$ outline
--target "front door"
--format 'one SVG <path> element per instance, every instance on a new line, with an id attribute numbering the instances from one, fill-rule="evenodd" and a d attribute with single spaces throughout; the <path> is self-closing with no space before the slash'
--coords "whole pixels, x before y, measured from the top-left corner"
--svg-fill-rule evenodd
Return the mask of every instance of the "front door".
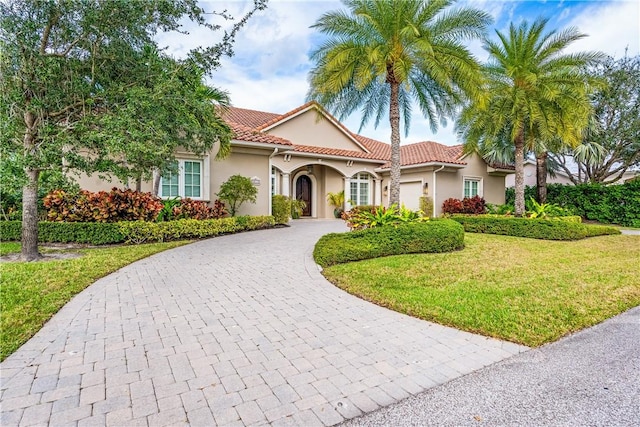
<path id="1" fill-rule="evenodd" d="M 311 204 L 312 198 L 312 184 L 310 179 L 307 175 L 302 175 L 297 179 L 296 186 L 296 199 L 304 201 L 306 205 L 302 212 L 302 216 L 311 216 L 312 208 Z"/>

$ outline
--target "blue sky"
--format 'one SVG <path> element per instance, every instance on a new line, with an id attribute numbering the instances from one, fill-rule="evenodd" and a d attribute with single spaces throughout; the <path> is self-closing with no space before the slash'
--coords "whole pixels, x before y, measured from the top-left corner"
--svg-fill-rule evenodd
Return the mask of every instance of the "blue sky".
<path id="1" fill-rule="evenodd" d="M 304 103 L 308 88 L 307 75 L 312 65 L 308 56 L 319 40 L 318 34 L 309 27 L 326 11 L 342 8 L 340 1 L 294 0 L 270 0 L 268 8 L 255 15 L 242 30 L 234 47 L 235 56 L 224 60 L 222 66 L 210 79 L 211 84 L 228 91 L 234 106 L 278 113 L 284 113 Z M 541 16 L 549 19 L 548 28 L 562 29 L 573 25 L 590 36 L 573 44 L 571 50 L 598 50 L 615 57 L 622 57 L 627 47 L 631 55 L 640 54 L 640 0 L 574 1 L 566 0 L 526 1 L 464 0 L 457 4 L 475 7 L 489 12 L 495 19 L 489 34 L 495 34 L 495 29 L 504 31 L 511 22 L 518 23 L 524 19 L 531 21 Z M 427 140 L 453 145 L 459 143 L 450 124 L 434 134 L 416 109 L 412 117 L 410 135 L 402 137 L 403 144 Z M 211 34 L 201 29 L 195 29 L 187 36 L 168 34 L 160 37 L 160 42 L 173 55 L 180 56 L 190 48 L 211 40 Z M 233 16 L 239 16 L 251 6 L 247 0 L 227 1 L 201 1 L 206 10 L 228 10 Z M 360 131 L 363 135 L 387 142 L 390 138 L 390 128 L 385 120 L 377 129 L 370 125 Z M 343 122 L 353 131 L 357 131 L 360 124 L 360 114 L 355 113 Z M 486 55 L 478 41 L 468 46 L 480 60 L 486 60 Z"/>

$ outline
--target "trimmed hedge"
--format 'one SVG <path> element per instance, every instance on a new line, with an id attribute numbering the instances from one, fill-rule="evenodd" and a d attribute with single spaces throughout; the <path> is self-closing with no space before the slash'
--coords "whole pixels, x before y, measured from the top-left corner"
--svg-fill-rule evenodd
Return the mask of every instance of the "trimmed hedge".
<path id="1" fill-rule="evenodd" d="M 243 216 L 227 218 L 204 220 L 185 219 L 157 223 L 153 222 L 139 221 L 108 223 L 90 223 L 40 222 L 38 226 L 39 241 L 48 242 L 67 243 L 71 242 L 98 245 L 104 244 L 127 243 L 139 244 L 145 242 L 212 237 L 224 234 L 274 227 L 275 223 L 273 216 Z M 19 241 L 21 237 L 21 221 L 0 221 L 0 241 Z"/>
<path id="2" fill-rule="evenodd" d="M 588 225 L 571 221 L 508 217 L 486 216 L 474 216 L 452 215 L 451 219 L 462 224 L 466 232 L 494 234 L 549 240 L 577 240 L 597 235 L 620 234 L 619 230 L 613 227 Z"/>
<path id="3" fill-rule="evenodd" d="M 117 224 L 118 223 L 96 223 L 72 222 L 68 223 L 58 222 L 38 222 L 38 239 L 40 242 L 71 243 L 77 243 L 97 245 L 120 243 L 124 241 L 124 236 Z M 21 229 L 22 225 L 21 221 L 0 221 L 0 241 L 21 241 Z"/>
<path id="4" fill-rule="evenodd" d="M 435 253 L 452 251 L 464 248 L 464 228 L 454 221 L 446 219 L 439 219 L 430 221 L 406 223 L 395 226 L 376 227 L 344 233 L 333 233 L 323 236 L 317 243 L 314 249 L 314 258 L 317 264 L 323 267 L 349 262 L 392 255 L 415 253 Z"/>
<path id="5" fill-rule="evenodd" d="M 585 184 L 574 185 L 551 184 L 547 185 L 547 202 L 557 204 L 565 208 L 572 210 L 575 215 L 579 215 L 584 218 L 605 223 L 618 224 L 625 226 L 640 227 L 640 179 L 619 185 Z M 506 204 L 513 203 L 514 197 L 514 188 L 506 189 Z M 525 187 L 525 199 L 536 196 L 536 187 Z"/>

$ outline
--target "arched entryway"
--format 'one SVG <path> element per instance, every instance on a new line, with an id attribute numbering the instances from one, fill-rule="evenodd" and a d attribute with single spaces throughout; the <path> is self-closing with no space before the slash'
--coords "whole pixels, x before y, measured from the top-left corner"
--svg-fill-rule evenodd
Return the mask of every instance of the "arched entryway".
<path id="1" fill-rule="evenodd" d="M 312 182 L 308 175 L 302 175 L 297 178 L 295 187 L 296 189 L 295 197 L 296 199 L 304 201 L 305 205 L 304 210 L 303 208 L 302 216 L 311 216 L 313 211 L 312 210 Z"/>

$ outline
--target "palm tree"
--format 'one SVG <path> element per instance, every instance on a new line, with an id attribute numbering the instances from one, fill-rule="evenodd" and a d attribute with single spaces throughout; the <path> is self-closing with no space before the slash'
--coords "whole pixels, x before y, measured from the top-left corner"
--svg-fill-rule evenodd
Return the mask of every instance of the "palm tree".
<path id="1" fill-rule="evenodd" d="M 409 132 L 411 111 L 415 101 L 435 132 L 439 123 L 445 124 L 446 120 L 467 97 L 479 96 L 480 67 L 462 41 L 482 36 L 491 19 L 487 13 L 471 8 L 450 9 L 453 0 L 344 0 L 347 11 L 334 11 L 324 14 L 313 26 L 328 38 L 310 57 L 316 64 L 310 73 L 310 90 L 307 98 L 315 100 L 331 110 L 341 119 L 360 109 L 362 114 L 361 129 L 374 117 L 376 127 L 388 111 L 391 130 L 391 169 L 390 204 L 399 203 L 400 177 L 400 118 L 404 121 L 405 134 Z"/>
<path id="2" fill-rule="evenodd" d="M 484 67 L 486 98 L 478 102 L 470 102 L 460 114 L 457 124 L 459 133 L 464 139 L 468 150 L 476 148 L 486 151 L 506 136 L 515 148 L 515 190 L 516 194 L 515 215 L 524 215 L 524 156 L 526 151 L 538 152 L 545 151 L 544 142 L 559 139 L 565 144 L 575 148 L 581 141 L 583 130 L 587 125 L 591 110 L 589 94 L 594 82 L 587 74 L 586 66 L 602 58 L 602 54 L 589 52 L 566 54 L 562 53 L 570 44 L 586 36 L 573 27 L 560 32 L 553 31 L 545 32 L 546 19 L 538 19 L 531 26 L 525 21 L 517 27 L 512 24 L 507 35 L 497 31 L 498 41 L 486 40 L 484 48 L 490 53 L 489 63 Z"/>

